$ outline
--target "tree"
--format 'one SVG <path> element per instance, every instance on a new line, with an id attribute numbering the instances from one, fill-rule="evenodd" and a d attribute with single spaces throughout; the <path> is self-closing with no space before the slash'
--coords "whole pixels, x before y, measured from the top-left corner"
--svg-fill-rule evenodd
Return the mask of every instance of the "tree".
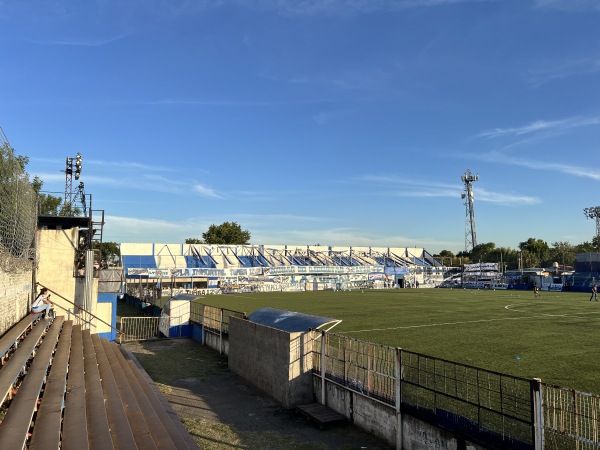
<path id="1" fill-rule="evenodd" d="M 595 236 L 592 240 L 592 245 L 595 247 L 596 251 L 600 252 L 600 236 Z"/>
<path id="2" fill-rule="evenodd" d="M 185 240 L 185 244 L 202 244 L 204 243 L 201 239 L 197 238 L 186 238 Z"/>
<path id="3" fill-rule="evenodd" d="M 93 242 L 93 249 L 99 252 L 100 261 L 104 261 L 107 265 L 118 265 L 120 258 L 120 251 L 119 244 L 114 242 L 102 242 L 100 251 L 100 242 Z"/>
<path id="4" fill-rule="evenodd" d="M 471 259 L 474 261 L 480 261 L 478 260 L 484 261 L 488 258 L 485 258 L 494 251 L 496 246 L 494 242 L 484 243 L 476 245 L 473 249 L 471 253 Z"/>
<path id="5" fill-rule="evenodd" d="M 240 225 L 235 222 L 225 222 L 220 225 L 210 225 L 207 231 L 201 235 L 205 244 L 241 245 L 249 244 L 250 238 L 250 232 L 246 230 L 242 230 Z"/>
<path id="6" fill-rule="evenodd" d="M 575 261 L 576 255 L 576 248 L 567 242 L 556 242 L 552 244 L 551 255 L 552 259 L 564 267 L 565 265 L 573 266 Z"/>
<path id="7" fill-rule="evenodd" d="M 550 249 L 547 243 L 540 239 L 530 238 L 526 241 L 519 243 L 519 247 L 523 253 L 524 266 L 528 267 L 548 265 L 550 257 Z"/>

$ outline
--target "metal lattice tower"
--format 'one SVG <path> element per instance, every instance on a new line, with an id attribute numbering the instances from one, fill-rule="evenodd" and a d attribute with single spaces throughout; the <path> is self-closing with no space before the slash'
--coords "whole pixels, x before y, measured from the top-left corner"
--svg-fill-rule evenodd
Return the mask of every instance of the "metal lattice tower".
<path id="1" fill-rule="evenodd" d="M 584 208 L 584 213 L 587 218 L 596 220 L 596 237 L 600 237 L 600 206 L 598 206 L 594 207 Z"/>
<path id="2" fill-rule="evenodd" d="M 472 182 L 477 181 L 479 179 L 478 175 L 472 175 L 468 168 L 466 172 L 461 178 L 464 184 L 464 190 L 460 197 L 465 200 L 464 204 L 466 208 L 465 233 L 465 252 L 472 251 L 477 244 L 476 239 L 476 233 L 474 209 L 474 199 L 472 186 Z"/>
<path id="3" fill-rule="evenodd" d="M 65 173 L 66 177 L 65 188 L 65 193 L 63 203 L 67 208 L 67 212 L 72 210 L 73 192 L 72 184 L 73 178 L 73 174 L 75 174 L 75 180 L 79 179 L 82 167 L 82 155 L 78 152 L 75 158 L 69 157 L 66 158 L 66 168 Z"/>

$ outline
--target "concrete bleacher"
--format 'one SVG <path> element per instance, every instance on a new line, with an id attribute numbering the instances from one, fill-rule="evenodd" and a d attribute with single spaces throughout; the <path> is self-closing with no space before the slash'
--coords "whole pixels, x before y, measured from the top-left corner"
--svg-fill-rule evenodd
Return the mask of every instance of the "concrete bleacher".
<path id="1" fill-rule="evenodd" d="M 104 449 L 199 449 L 196 444 L 148 376 L 132 357 L 117 344 L 100 338 L 61 316 L 51 321 L 29 314 L 0 338 L 0 355 L 2 363 L 0 369 L 0 449 L 81 449 L 85 448 Z"/>

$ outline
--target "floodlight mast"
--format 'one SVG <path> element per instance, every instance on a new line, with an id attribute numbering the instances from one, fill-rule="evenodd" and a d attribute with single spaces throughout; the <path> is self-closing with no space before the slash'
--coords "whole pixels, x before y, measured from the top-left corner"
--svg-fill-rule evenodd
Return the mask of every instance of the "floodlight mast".
<path id="1" fill-rule="evenodd" d="M 464 204 L 466 208 L 465 233 L 465 252 L 467 253 L 477 246 L 476 237 L 475 217 L 474 212 L 474 199 L 472 185 L 473 182 L 479 179 L 478 175 L 472 175 L 469 169 L 467 169 L 466 173 L 460 177 L 464 184 L 464 190 L 460 197 L 465 200 Z"/>
<path id="2" fill-rule="evenodd" d="M 64 210 L 70 214 L 72 214 L 73 209 L 72 207 L 73 195 L 73 190 L 72 186 L 73 174 L 75 174 L 75 180 L 78 180 L 80 176 L 82 168 L 82 155 L 78 152 L 75 158 L 71 157 L 66 157 L 66 167 L 65 172 L 66 178 L 65 185 L 64 206 L 69 206 Z"/>
<path id="3" fill-rule="evenodd" d="M 600 237 L 600 206 L 598 206 L 594 207 L 584 208 L 584 213 L 587 218 L 596 220 L 596 237 Z"/>

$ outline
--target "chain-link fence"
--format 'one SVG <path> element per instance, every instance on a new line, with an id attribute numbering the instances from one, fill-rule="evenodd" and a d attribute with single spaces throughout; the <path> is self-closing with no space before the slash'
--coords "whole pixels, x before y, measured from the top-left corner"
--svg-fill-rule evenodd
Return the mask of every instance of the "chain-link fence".
<path id="1" fill-rule="evenodd" d="M 17 158 L 0 130 L 0 270 L 11 273 L 20 272 L 31 270 L 32 265 L 31 260 L 35 258 L 35 253 L 33 244 L 37 217 L 36 210 L 36 193 L 32 187 L 27 174 L 23 169 L 23 162 Z"/>

